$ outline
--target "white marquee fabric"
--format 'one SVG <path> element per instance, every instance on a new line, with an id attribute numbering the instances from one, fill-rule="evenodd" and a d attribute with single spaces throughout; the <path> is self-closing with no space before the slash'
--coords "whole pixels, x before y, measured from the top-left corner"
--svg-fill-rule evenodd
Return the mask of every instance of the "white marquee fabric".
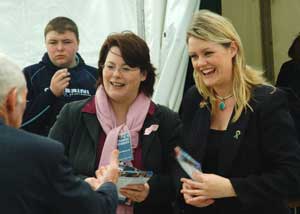
<path id="1" fill-rule="evenodd" d="M 156 102 L 167 106 L 177 111 L 181 101 L 188 59 L 185 41 L 185 35 L 188 24 L 194 11 L 199 8 L 200 0 L 50 0 L 0 0 L 0 51 L 8 55 L 16 60 L 18 64 L 22 67 L 38 62 L 45 51 L 43 31 L 45 26 L 49 20 L 57 16 L 66 16 L 74 20 L 77 24 L 79 29 L 80 43 L 79 51 L 86 63 L 96 67 L 99 51 L 103 41 L 109 33 L 130 30 L 138 34 L 146 40 L 150 48 L 152 61 L 157 69 L 158 77 L 153 98 Z"/>

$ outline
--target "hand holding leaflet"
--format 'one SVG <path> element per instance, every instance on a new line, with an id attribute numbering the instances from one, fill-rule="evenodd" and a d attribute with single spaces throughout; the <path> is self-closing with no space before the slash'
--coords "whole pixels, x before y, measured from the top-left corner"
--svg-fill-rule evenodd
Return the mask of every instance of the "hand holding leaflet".
<path id="1" fill-rule="evenodd" d="M 192 174 L 194 171 L 198 171 L 202 172 L 201 165 L 201 164 L 194 159 L 186 152 L 183 149 L 178 146 L 174 148 L 175 152 L 175 155 L 178 162 L 184 171 L 188 174 L 190 178 L 192 178 Z"/>
<path id="2" fill-rule="evenodd" d="M 120 176 L 118 180 L 117 186 L 119 193 L 119 202 L 127 204 L 126 203 L 126 199 L 120 192 L 120 188 L 126 187 L 127 185 L 134 184 L 144 184 L 150 179 L 153 174 L 153 172 L 151 171 L 143 171 L 130 166 L 120 164 L 119 169 L 120 167 Z"/>

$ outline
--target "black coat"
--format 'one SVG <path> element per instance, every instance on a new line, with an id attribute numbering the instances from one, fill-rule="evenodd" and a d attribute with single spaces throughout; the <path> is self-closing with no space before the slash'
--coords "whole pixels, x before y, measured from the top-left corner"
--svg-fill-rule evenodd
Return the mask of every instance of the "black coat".
<path id="1" fill-rule="evenodd" d="M 297 140 L 295 128 L 291 117 L 288 111 L 288 105 L 285 97 L 282 91 L 265 86 L 255 88 L 250 104 L 254 111 L 248 109 L 242 113 L 241 117 L 234 123 L 230 122 L 222 141 L 220 142 L 220 146 L 217 174 L 224 177 L 229 178 L 238 197 L 232 198 L 216 199 L 214 206 L 220 214 L 222 213 L 226 214 L 231 213 L 279 214 L 290 213 L 286 202 L 288 197 L 294 196 L 300 192 L 300 149 Z M 194 86 L 188 92 L 183 102 L 182 115 L 184 139 L 184 147 L 197 161 L 202 162 L 206 151 L 207 137 L 210 127 L 210 105 L 198 105 L 203 99 Z M 210 213 L 210 207 L 206 208 L 197 208 L 185 205 L 183 202 L 180 194 L 178 194 L 179 198 L 180 211 L 185 211 L 185 213 Z M 175 173 L 177 177 L 187 177 L 179 167 Z M 177 178 L 178 190 L 182 187 Z"/>
<path id="2" fill-rule="evenodd" d="M 300 83 L 299 85 L 300 77 L 300 61 L 292 60 L 286 62 L 282 65 L 277 79 L 276 86 L 281 88 L 287 92 L 289 99 L 289 103 L 290 111 L 296 125 L 298 136 L 299 142 L 300 140 Z"/>
<path id="3" fill-rule="evenodd" d="M 300 83 L 299 85 L 300 77 L 300 61 L 291 60 L 282 64 L 282 65 L 279 72 L 276 84 L 276 86 L 281 87 L 286 87 L 290 88 L 296 93 L 299 98 L 300 96 Z"/>
<path id="4" fill-rule="evenodd" d="M 77 52 L 78 63 L 74 68 L 67 68 L 71 79 L 67 88 L 65 88 L 63 96 L 57 97 L 49 90 L 52 77 L 60 68 L 56 67 L 51 61 L 47 53 L 45 53 L 42 59 L 39 63 L 28 66 L 23 71 L 26 81 L 28 90 L 26 107 L 23 118 L 22 129 L 41 135 L 47 136 L 50 129 L 54 123 L 59 112 L 64 104 L 77 100 L 81 100 L 95 94 L 96 90 L 96 81 L 98 77 L 98 71 L 97 69 L 86 64 L 79 54 Z"/>
<path id="5" fill-rule="evenodd" d="M 111 214 L 115 213 L 118 199 L 115 185 L 111 183 L 105 183 L 95 192 L 90 188 L 88 184 L 79 179 L 72 174 L 72 170 L 67 160 L 64 156 L 64 149 L 62 144 L 50 139 L 36 135 L 20 130 L 6 126 L 0 118 L 0 212 L 10 214 L 73 213 L 95 214 L 104 213 Z"/>
<path id="6" fill-rule="evenodd" d="M 142 164 L 145 170 L 151 170 L 154 174 L 151 178 L 148 183 L 150 187 L 150 192 L 146 200 L 141 203 L 134 203 L 134 213 L 148 214 L 161 213 L 167 214 L 172 212 L 172 202 L 174 201 L 175 191 L 172 185 L 171 171 L 171 167 L 174 161 L 173 156 L 173 149 L 180 141 L 179 132 L 181 125 L 178 115 L 174 112 L 163 106 L 155 105 L 155 110 L 153 115 L 147 115 L 140 133 L 139 143 L 142 151 Z M 88 103 L 91 103 L 91 99 L 78 101 L 65 105 L 60 114 L 56 122 L 50 131 L 49 136 L 52 138 L 64 143 L 68 157 L 76 173 L 82 176 L 94 176 L 96 161 L 96 149 L 99 142 L 100 133 L 103 132 L 102 128 L 95 114 L 82 112 L 82 108 Z M 158 130 L 153 132 L 149 135 L 145 134 L 145 129 L 155 124 L 159 126 Z"/>

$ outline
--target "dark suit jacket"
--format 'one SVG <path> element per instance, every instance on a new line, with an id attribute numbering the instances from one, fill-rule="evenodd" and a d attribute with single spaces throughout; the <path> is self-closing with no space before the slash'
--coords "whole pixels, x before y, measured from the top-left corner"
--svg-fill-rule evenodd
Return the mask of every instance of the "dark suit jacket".
<path id="1" fill-rule="evenodd" d="M 229 178 L 237 195 L 235 198 L 231 198 L 217 199 L 214 205 L 219 213 L 266 213 L 279 214 L 290 213 L 285 200 L 290 196 L 300 192 L 300 149 L 297 140 L 296 133 L 292 119 L 288 111 L 288 107 L 286 99 L 282 91 L 266 86 L 262 86 L 255 88 L 250 104 L 253 110 L 248 109 L 242 113 L 241 117 L 234 123 L 230 122 L 219 148 L 218 165 L 217 174 Z M 183 102 L 182 115 L 184 139 L 184 149 L 200 162 L 204 159 L 207 137 L 210 127 L 210 108 L 209 104 L 203 105 L 199 105 L 203 99 L 194 86 L 188 92 Z M 185 209 L 186 213 L 210 213 L 210 207 L 206 208 L 196 208 L 184 205 L 181 200 L 181 211 Z M 179 177 L 183 176 L 187 177 L 179 167 L 175 173 Z M 177 182 L 179 188 L 181 187 L 179 182 Z"/>
<path id="2" fill-rule="evenodd" d="M 154 174 L 149 181 L 150 192 L 147 198 L 144 202 L 134 204 L 134 214 L 141 213 L 172 213 L 172 202 L 175 196 L 175 191 L 172 185 L 172 179 L 170 175 L 171 171 L 171 166 L 173 162 L 173 149 L 178 143 L 179 139 L 179 131 L 181 124 L 178 115 L 165 107 L 157 105 L 155 105 L 155 110 L 153 115 L 147 115 L 140 133 L 139 143 L 142 150 L 142 163 L 145 170 L 152 170 Z M 91 99 L 78 101 L 65 105 L 60 114 L 56 122 L 50 131 L 49 136 L 59 141 L 64 143 L 68 157 L 76 173 L 87 176 L 94 176 L 96 157 L 96 149 L 99 142 L 100 133 L 103 131 L 95 114 L 82 112 L 82 108 L 88 103 L 91 103 Z M 154 124 L 160 125 L 158 130 L 148 135 L 144 135 L 145 129 Z"/>
<path id="3" fill-rule="evenodd" d="M 282 65 L 279 72 L 276 84 L 276 86 L 281 87 L 288 87 L 292 89 L 297 95 L 299 98 L 300 96 L 300 87 L 299 83 L 300 75 L 300 61 L 292 60 L 290 60 L 286 62 L 282 64 Z"/>
<path id="4" fill-rule="evenodd" d="M 72 170 L 67 160 L 64 155 L 64 149 L 62 144 L 50 139 L 36 135 L 4 125 L 0 118 L 0 212 L 10 214 L 73 213 L 93 213 L 97 214 L 102 213 L 114 213 L 117 205 L 117 193 L 115 185 L 111 183 L 105 183 L 95 192 L 90 188 L 88 184 L 79 179 L 72 174 Z"/>

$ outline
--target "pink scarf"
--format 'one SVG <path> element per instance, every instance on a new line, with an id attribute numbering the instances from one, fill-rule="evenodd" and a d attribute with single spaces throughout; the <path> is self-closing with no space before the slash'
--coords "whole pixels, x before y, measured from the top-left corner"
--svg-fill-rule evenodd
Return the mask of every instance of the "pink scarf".
<path id="1" fill-rule="evenodd" d="M 95 96 L 96 114 L 99 121 L 103 129 L 106 134 L 106 137 L 100 159 L 99 166 L 104 166 L 109 164 L 110 156 L 112 151 L 117 148 L 118 135 L 127 130 L 129 131 L 131 139 L 133 151 L 137 147 L 139 139 L 139 132 L 141 129 L 148 112 L 150 105 L 151 100 L 146 96 L 142 93 L 139 94 L 129 108 L 128 112 L 126 116 L 126 122 L 117 127 L 116 118 L 109 101 L 105 91 L 102 85 L 100 85 L 97 90 Z M 119 205 L 117 209 L 117 214 L 125 214 L 133 213 L 133 208 L 128 206 Z"/>

